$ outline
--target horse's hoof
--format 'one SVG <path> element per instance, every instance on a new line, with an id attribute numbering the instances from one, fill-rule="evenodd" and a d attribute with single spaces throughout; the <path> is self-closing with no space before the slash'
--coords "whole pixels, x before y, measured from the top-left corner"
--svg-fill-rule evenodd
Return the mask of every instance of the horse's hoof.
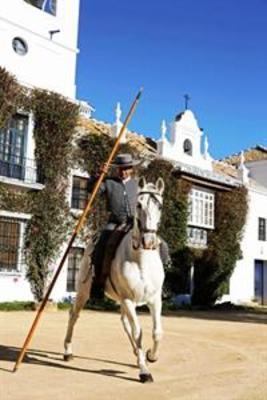
<path id="1" fill-rule="evenodd" d="M 156 358 L 154 359 L 150 357 L 150 352 L 152 351 L 148 350 L 147 350 L 146 354 L 146 358 L 148 362 L 153 363 L 157 361 L 159 359 Z"/>
<path id="2" fill-rule="evenodd" d="M 64 354 L 64 358 L 63 356 L 64 361 L 69 361 L 73 359 L 73 357 L 74 359 L 73 354 Z"/>
<path id="3" fill-rule="evenodd" d="M 151 383 L 153 382 L 153 378 L 151 374 L 150 373 L 148 374 L 143 374 L 145 373 L 139 375 L 139 376 L 141 384 L 142 383 Z"/>

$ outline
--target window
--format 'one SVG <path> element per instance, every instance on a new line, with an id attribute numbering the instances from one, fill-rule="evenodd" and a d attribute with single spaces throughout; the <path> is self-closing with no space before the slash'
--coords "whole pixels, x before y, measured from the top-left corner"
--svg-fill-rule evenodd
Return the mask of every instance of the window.
<path id="1" fill-rule="evenodd" d="M 73 292 L 77 290 L 77 278 L 79 270 L 80 263 L 84 253 L 84 249 L 83 248 L 73 247 L 70 251 L 68 258 L 67 282 L 67 291 L 69 292 Z"/>
<path id="2" fill-rule="evenodd" d="M 19 55 L 26 55 L 28 51 L 28 46 L 25 40 L 21 38 L 17 37 L 15 37 L 12 42 L 12 46 L 14 51 Z"/>
<path id="3" fill-rule="evenodd" d="M 57 4 L 57 0 L 24 0 L 25 2 L 42 10 L 52 15 L 56 15 Z"/>
<path id="4" fill-rule="evenodd" d="M 266 239 L 266 219 L 262 218 L 258 218 L 258 240 L 263 241 L 267 240 Z"/>
<path id="5" fill-rule="evenodd" d="M 204 229 L 195 228 L 191 227 L 188 227 L 187 230 L 187 241 L 188 245 L 194 247 L 199 248 L 203 248 L 207 246 L 207 231 Z"/>
<path id="6" fill-rule="evenodd" d="M 187 138 L 184 142 L 183 147 L 184 153 L 188 155 L 192 156 L 192 144 L 190 140 L 188 139 Z"/>
<path id="7" fill-rule="evenodd" d="M 0 272 L 10 272 L 19 271 L 22 260 L 21 255 L 22 239 L 25 221 L 17 219 L 8 218 L 4 217 L 0 217 Z"/>
<path id="8" fill-rule="evenodd" d="M 25 171 L 25 149 L 26 137 L 28 129 L 28 116 L 18 114 L 13 116 L 6 127 L 6 128 L 0 130 L 0 175 L 14 178 L 19 179 L 24 179 Z"/>
<path id="9" fill-rule="evenodd" d="M 72 190 L 72 194 L 71 207 L 77 209 L 84 209 L 87 201 L 88 195 L 88 178 L 79 177 L 77 176 L 73 176 Z"/>
<path id="10" fill-rule="evenodd" d="M 197 227 L 205 227 L 210 229 L 214 228 L 214 193 L 208 190 L 192 188 L 189 194 L 189 211 L 188 224 Z"/>

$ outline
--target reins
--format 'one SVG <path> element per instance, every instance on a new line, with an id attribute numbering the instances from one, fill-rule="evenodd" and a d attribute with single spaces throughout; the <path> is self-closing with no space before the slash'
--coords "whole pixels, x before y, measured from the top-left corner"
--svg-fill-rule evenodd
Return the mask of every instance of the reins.
<path id="1" fill-rule="evenodd" d="M 143 194 L 147 194 L 151 196 L 156 202 L 157 203 L 159 204 L 159 209 L 163 208 L 162 207 L 162 204 L 158 198 L 157 196 L 159 196 L 159 194 L 155 192 L 149 191 L 143 191 L 139 192 L 138 196 L 142 195 Z"/>
<path id="2" fill-rule="evenodd" d="M 159 209 L 163 208 L 162 207 L 162 203 L 158 198 L 159 194 L 153 191 L 144 190 L 144 191 L 139 192 L 138 196 L 145 194 L 147 194 L 151 197 L 152 197 L 154 201 L 158 204 Z M 140 220 L 136 217 L 135 216 L 135 220 L 137 221 L 137 226 L 140 234 L 142 233 L 147 234 L 145 233 L 157 234 L 157 229 L 153 229 L 143 228 Z M 137 240 L 137 238 L 133 236 L 133 239 L 137 241 L 138 243 L 137 247 L 133 242 L 133 247 L 136 251 L 137 250 L 140 248 L 145 249 L 142 245 L 142 243 L 139 238 Z M 152 249 L 154 250 L 158 247 L 154 247 Z"/>

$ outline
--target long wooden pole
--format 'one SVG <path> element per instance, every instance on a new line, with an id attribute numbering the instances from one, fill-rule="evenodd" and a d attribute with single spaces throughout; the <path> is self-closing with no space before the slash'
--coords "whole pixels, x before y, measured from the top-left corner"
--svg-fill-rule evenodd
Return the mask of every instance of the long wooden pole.
<path id="1" fill-rule="evenodd" d="M 81 216 L 73 232 L 63 256 L 46 293 L 38 310 L 22 348 L 13 370 L 14 373 L 18 370 L 19 366 L 23 359 L 26 351 L 29 345 L 46 304 L 53 288 L 62 269 L 70 249 L 75 239 L 79 233 L 82 228 L 92 206 L 94 200 L 102 182 L 118 149 L 119 144 L 122 136 L 135 110 L 143 90 L 143 88 L 141 88 L 132 104 L 124 123 L 115 142 L 112 150 L 110 154 L 108 159 L 105 164 L 105 168 L 101 170 L 101 173 L 95 185 L 91 195 Z"/>

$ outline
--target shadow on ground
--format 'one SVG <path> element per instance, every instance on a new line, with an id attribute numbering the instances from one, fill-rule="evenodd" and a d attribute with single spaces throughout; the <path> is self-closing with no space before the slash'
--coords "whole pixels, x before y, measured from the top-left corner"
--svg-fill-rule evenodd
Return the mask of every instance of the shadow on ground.
<path id="1" fill-rule="evenodd" d="M 37 365 L 42 366 L 86 373 L 108 376 L 115 378 L 136 382 L 141 382 L 137 379 L 123 376 L 126 372 L 121 370 L 113 369 L 86 369 L 72 366 L 68 363 L 63 361 L 63 354 L 49 351 L 50 352 L 37 349 L 29 349 L 25 355 L 22 363 Z M 0 361 L 7 361 L 15 363 L 17 360 L 21 349 L 16 347 L 0 345 Z M 101 362 L 105 364 L 111 364 L 117 366 L 125 367 L 136 368 L 136 366 L 132 364 L 128 364 L 116 361 L 103 359 L 93 358 L 87 357 L 75 356 L 75 359 L 81 359 L 85 360 Z M 0 370 L 3 371 L 12 373 L 14 371 L 9 369 L 0 367 Z M 19 368 L 23 368 L 22 364 Z"/>

